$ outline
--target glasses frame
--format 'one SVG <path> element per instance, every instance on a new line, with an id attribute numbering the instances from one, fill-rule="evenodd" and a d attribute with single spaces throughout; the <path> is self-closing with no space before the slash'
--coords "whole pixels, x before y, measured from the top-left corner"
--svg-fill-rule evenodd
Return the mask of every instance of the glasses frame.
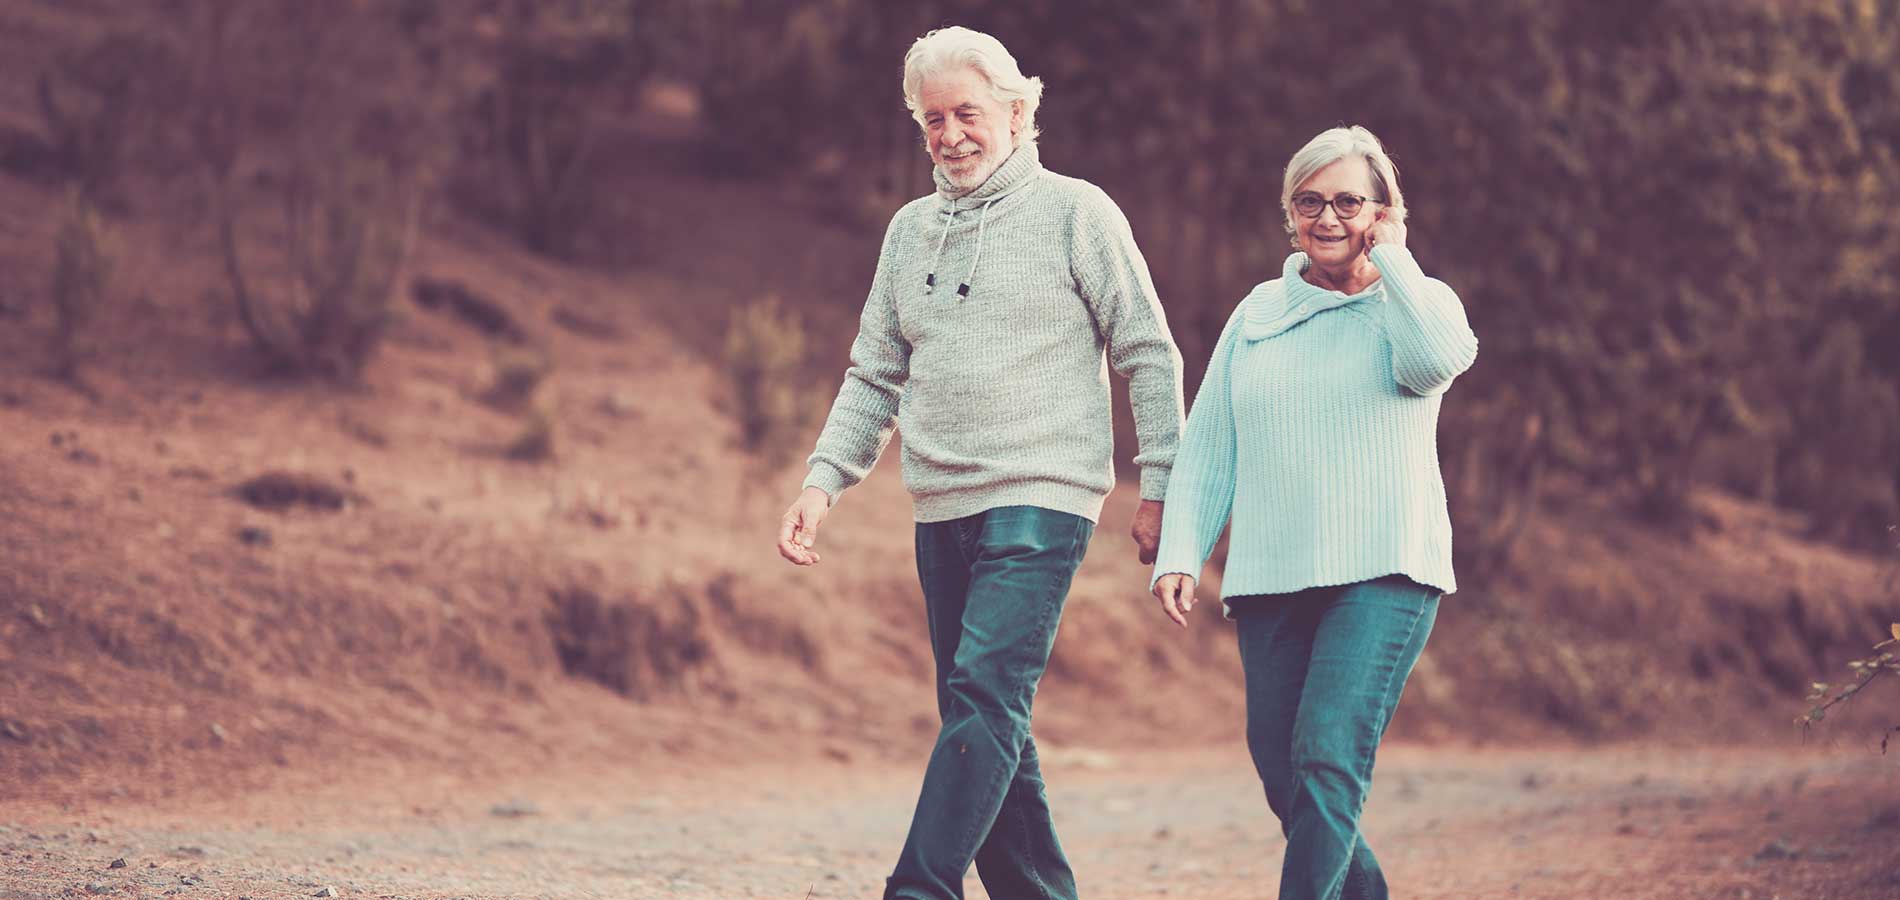
<path id="1" fill-rule="evenodd" d="M 1289 197 L 1289 205 L 1294 213 L 1306 219 L 1318 219 L 1330 205 L 1339 221 L 1348 221 L 1356 218 L 1363 211 L 1364 203 L 1379 203 L 1384 206 L 1384 201 L 1350 192 L 1341 192 L 1328 199 L 1313 191 L 1304 191 Z M 1299 206 L 1302 197 L 1311 197 L 1320 199 L 1320 206 L 1309 214 L 1300 211 Z M 1335 204 L 1343 198 L 1357 199 L 1360 208 L 1348 214 L 1343 211 Z"/>

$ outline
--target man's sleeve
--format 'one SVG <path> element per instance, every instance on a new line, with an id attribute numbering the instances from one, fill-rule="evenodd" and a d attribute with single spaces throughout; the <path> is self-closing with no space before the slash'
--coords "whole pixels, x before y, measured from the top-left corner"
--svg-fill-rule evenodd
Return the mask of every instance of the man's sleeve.
<path id="1" fill-rule="evenodd" d="M 1124 215 L 1105 193 L 1091 188 L 1077 202 L 1071 241 L 1073 275 L 1106 343 L 1111 368 L 1128 380 L 1139 450 L 1133 461 L 1141 468 L 1140 497 L 1146 500 L 1163 500 L 1183 425 L 1182 359 L 1174 343 L 1147 266 Z"/>
<path id="2" fill-rule="evenodd" d="M 835 504 L 843 491 L 865 479 L 894 433 L 901 392 L 908 375 L 910 346 L 900 332 L 893 289 L 894 249 L 901 211 L 887 230 L 873 282 L 860 319 L 860 329 L 850 352 L 851 362 L 808 463 L 810 471 L 802 486 L 821 488 Z"/>

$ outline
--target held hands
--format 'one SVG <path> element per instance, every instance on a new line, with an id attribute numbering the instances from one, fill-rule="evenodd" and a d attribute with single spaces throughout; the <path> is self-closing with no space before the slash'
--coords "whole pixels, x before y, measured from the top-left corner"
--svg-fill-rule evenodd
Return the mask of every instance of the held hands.
<path id="1" fill-rule="evenodd" d="M 1144 565 L 1151 565 L 1155 562 L 1162 522 L 1163 502 L 1156 500 L 1142 500 L 1135 515 L 1130 534 L 1137 546 L 1139 561 Z"/>
<path id="2" fill-rule="evenodd" d="M 1405 247 L 1407 230 L 1404 221 L 1407 213 L 1403 207 L 1382 207 L 1374 215 L 1375 222 L 1366 230 L 1366 243 L 1368 251 L 1376 246 L 1387 245 L 1400 248 Z"/>
<path id="3" fill-rule="evenodd" d="M 800 566 L 809 566 L 818 563 L 822 557 L 812 549 L 816 539 L 818 527 L 828 513 L 830 502 L 829 496 L 819 488 L 807 487 L 797 498 L 782 517 L 777 546 L 779 552 L 787 561 Z"/>
<path id="4" fill-rule="evenodd" d="M 1162 576 L 1154 585 L 1153 593 L 1161 605 L 1163 612 L 1178 625 L 1185 628 L 1187 624 L 1185 616 L 1194 606 L 1196 581 L 1193 577 L 1180 573 L 1171 573 Z"/>

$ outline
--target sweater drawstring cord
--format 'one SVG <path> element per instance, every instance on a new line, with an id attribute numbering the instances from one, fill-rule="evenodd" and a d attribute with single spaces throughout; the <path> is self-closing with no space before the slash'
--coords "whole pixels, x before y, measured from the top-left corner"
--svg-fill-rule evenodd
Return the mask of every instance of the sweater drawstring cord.
<path id="1" fill-rule="evenodd" d="M 928 273 L 926 279 L 926 294 L 934 292 L 935 278 L 935 270 L 941 258 L 941 254 L 946 242 L 952 224 L 954 220 L 955 209 L 953 206 L 945 215 L 946 221 Z"/>
<path id="2" fill-rule="evenodd" d="M 983 247 L 984 228 L 986 223 L 987 212 L 991 204 L 1000 198 L 992 198 L 984 203 L 979 216 L 979 222 L 977 236 L 977 248 L 969 272 L 959 287 L 957 293 L 960 299 L 968 297 Z"/>

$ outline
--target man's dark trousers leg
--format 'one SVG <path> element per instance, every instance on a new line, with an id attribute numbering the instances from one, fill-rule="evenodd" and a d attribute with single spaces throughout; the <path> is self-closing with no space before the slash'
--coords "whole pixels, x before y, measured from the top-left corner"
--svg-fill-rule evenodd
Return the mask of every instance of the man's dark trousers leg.
<path id="1" fill-rule="evenodd" d="M 942 727 L 930 759 L 908 838 L 886 891 L 886 899 L 961 900 L 964 875 L 973 861 L 986 889 L 997 900 L 1074 900 L 1074 876 L 1056 837 L 1029 728 L 1032 699 L 1050 654 L 1069 587 L 1092 534 L 1093 524 L 1082 517 L 1035 507 L 1013 505 L 955 520 L 917 525 L 917 556 L 937 673 L 937 695 Z"/>

